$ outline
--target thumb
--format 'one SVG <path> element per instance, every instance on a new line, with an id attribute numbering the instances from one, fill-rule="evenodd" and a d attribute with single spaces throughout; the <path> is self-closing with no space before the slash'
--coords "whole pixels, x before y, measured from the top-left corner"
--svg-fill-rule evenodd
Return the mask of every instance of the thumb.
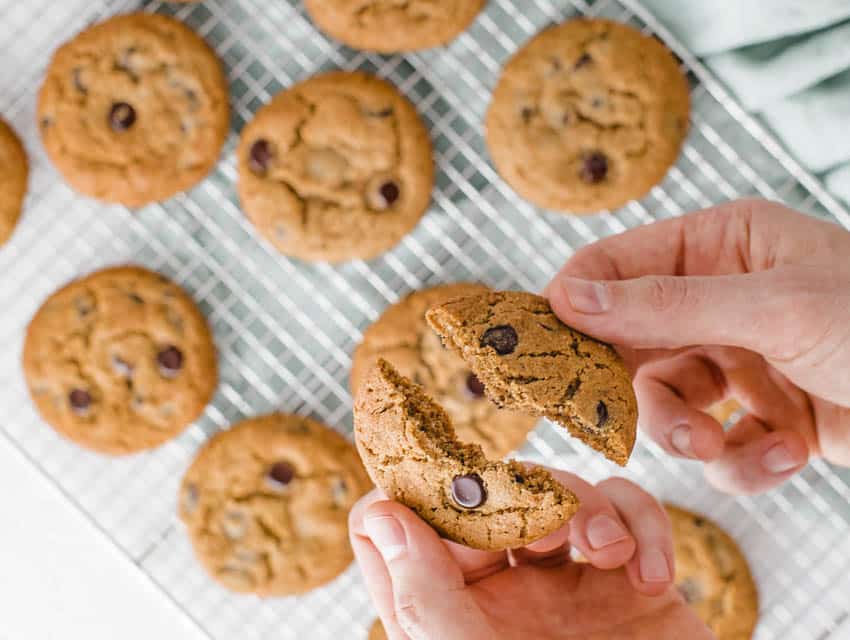
<path id="1" fill-rule="evenodd" d="M 383 557 L 392 585 L 395 616 L 398 624 L 412 640 L 426 640 L 436 638 L 450 640 L 495 638 L 486 630 L 488 626 L 484 616 L 466 587 L 462 571 L 436 532 L 405 506 L 389 501 L 380 501 L 369 506 L 364 515 L 363 526 L 367 535 Z"/>
<path id="2" fill-rule="evenodd" d="M 546 295 L 554 312 L 568 325 L 606 341 L 634 348 L 678 348 L 703 344 L 743 347 L 777 359 L 786 358 L 789 347 L 800 347 L 794 336 L 811 335 L 812 327 L 801 326 L 802 313 L 794 306 L 794 279 L 781 276 L 779 269 L 740 275 L 710 276 L 650 276 L 618 281 L 592 281 L 559 275 L 547 288 Z"/>

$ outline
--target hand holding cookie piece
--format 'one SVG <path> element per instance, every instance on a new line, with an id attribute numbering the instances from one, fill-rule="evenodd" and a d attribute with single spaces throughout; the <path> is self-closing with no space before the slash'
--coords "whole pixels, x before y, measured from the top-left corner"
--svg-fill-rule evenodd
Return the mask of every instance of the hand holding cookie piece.
<path id="1" fill-rule="evenodd" d="M 555 315 L 544 298 L 524 292 L 491 292 L 453 300 L 427 312 L 428 322 L 446 344 L 460 353 L 483 384 L 489 398 L 499 406 L 545 417 L 565 426 L 572 434 L 620 465 L 625 465 L 634 446 L 637 423 L 637 405 L 629 374 L 619 356 L 613 348 L 566 326 Z"/>
<path id="2" fill-rule="evenodd" d="M 476 549 L 499 550 L 524 546 L 560 528 L 578 510 L 578 500 L 545 470 L 528 468 L 516 462 L 495 462 L 487 460 L 479 446 L 459 443 L 447 413 L 419 387 L 397 373 L 389 363 L 381 359 L 362 385 L 355 401 L 354 415 L 356 443 L 362 459 L 373 481 L 391 498 L 409 507 L 445 537 Z"/>

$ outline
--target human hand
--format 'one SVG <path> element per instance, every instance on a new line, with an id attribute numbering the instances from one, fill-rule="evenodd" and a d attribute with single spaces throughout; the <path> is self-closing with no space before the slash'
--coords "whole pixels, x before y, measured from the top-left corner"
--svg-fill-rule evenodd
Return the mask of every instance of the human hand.
<path id="1" fill-rule="evenodd" d="M 822 456 L 834 463 L 850 467 L 850 234 L 838 226 L 807 217 L 778 204 L 759 200 L 743 200 L 639 228 L 594 244 L 577 251 L 548 286 L 545 293 L 555 313 L 568 325 L 616 345 L 634 374 L 641 427 L 670 454 L 704 461 L 707 479 L 717 487 L 731 493 L 758 493 L 779 484 L 803 468 L 811 456 Z M 720 424 L 702 410 L 728 397 L 735 397 L 749 412 L 725 434 Z"/>
<path id="2" fill-rule="evenodd" d="M 672 535 L 667 515 L 657 501 L 634 484 L 621 479 L 609 479 L 594 487 L 570 473 L 553 470 L 553 475 L 580 498 L 581 508 L 565 527 L 523 549 L 500 552 L 474 550 L 439 538 L 438 534 L 408 508 L 387 500 L 377 489 L 361 499 L 350 512 L 349 529 L 354 553 L 390 640 L 542 640 L 570 638 L 620 640 L 639 638 L 708 640 L 712 635 L 672 586 L 673 566 Z M 590 562 L 580 564 L 569 559 L 572 545 Z"/>

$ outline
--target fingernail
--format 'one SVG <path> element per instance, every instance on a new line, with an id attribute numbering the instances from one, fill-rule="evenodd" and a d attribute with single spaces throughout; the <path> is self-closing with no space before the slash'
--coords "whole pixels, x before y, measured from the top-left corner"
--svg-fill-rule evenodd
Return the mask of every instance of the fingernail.
<path id="1" fill-rule="evenodd" d="M 642 581 L 648 583 L 653 582 L 668 582 L 671 578 L 670 570 L 665 555 L 659 549 L 650 549 L 643 552 L 640 557 L 640 572 Z"/>
<path id="2" fill-rule="evenodd" d="M 773 446 L 763 455 L 762 462 L 765 469 L 774 474 L 781 474 L 793 469 L 800 465 L 802 461 L 794 460 L 789 450 L 785 444 L 780 443 Z"/>
<path id="3" fill-rule="evenodd" d="M 588 521 L 586 533 L 589 543 L 594 550 L 598 550 L 629 538 L 625 530 L 615 519 L 608 515 L 604 514 L 600 514 L 595 516 Z"/>
<path id="4" fill-rule="evenodd" d="M 364 527 L 368 536 L 378 549 L 385 561 L 390 561 L 401 555 L 406 550 L 406 538 L 404 530 L 400 523 L 391 516 L 384 515 L 364 518 Z"/>
<path id="5" fill-rule="evenodd" d="M 686 457 L 695 458 L 696 456 L 693 450 L 691 440 L 691 429 L 689 425 L 684 424 L 675 427 L 671 433 L 671 443 L 674 449 Z"/>
<path id="6" fill-rule="evenodd" d="M 572 308 L 579 313 L 592 314 L 602 313 L 608 310 L 611 305 L 610 297 L 606 288 L 602 283 L 574 278 L 564 278 L 561 282 Z"/>

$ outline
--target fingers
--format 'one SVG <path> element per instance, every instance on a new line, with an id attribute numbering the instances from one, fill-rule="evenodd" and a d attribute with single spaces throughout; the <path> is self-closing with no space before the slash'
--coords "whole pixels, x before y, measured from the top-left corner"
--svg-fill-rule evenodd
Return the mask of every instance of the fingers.
<path id="1" fill-rule="evenodd" d="M 808 460 L 809 452 L 804 439 L 798 432 L 788 429 L 771 432 L 752 415 L 746 415 L 727 433 L 727 448 L 721 457 L 705 466 L 705 478 L 719 490 L 733 494 L 757 494 L 768 490 L 784 482 L 803 468 Z"/>
<path id="2" fill-rule="evenodd" d="M 662 594 L 668 589 L 673 580 L 674 572 L 674 559 L 671 527 L 666 513 L 663 508 L 653 497 L 631 482 L 620 478 L 612 478 L 597 484 L 598 489 L 607 496 L 634 537 L 636 544 L 636 552 L 626 565 L 626 572 L 634 588 L 644 594 L 653 596 Z"/>
<path id="3" fill-rule="evenodd" d="M 692 354 L 685 354 L 670 359 L 649 364 L 641 368 L 634 382 L 638 402 L 641 428 L 666 451 L 675 456 L 708 461 L 721 456 L 724 446 L 724 436 L 722 427 L 715 419 L 700 409 L 723 397 L 724 390 L 723 374 L 705 358 Z"/>
<path id="4" fill-rule="evenodd" d="M 379 501 L 366 506 L 362 516 L 362 528 L 365 536 L 377 550 L 383 560 L 391 585 L 394 620 L 411 639 L 444 638 L 451 640 L 462 638 L 477 639 L 491 637 L 485 617 L 466 588 L 462 571 L 444 543 L 433 529 L 403 505 L 389 501 Z"/>
<path id="5" fill-rule="evenodd" d="M 570 529 L 571 521 L 553 533 L 522 548 L 510 550 L 512 565 L 527 564 L 551 568 L 567 563 L 570 558 Z"/>

